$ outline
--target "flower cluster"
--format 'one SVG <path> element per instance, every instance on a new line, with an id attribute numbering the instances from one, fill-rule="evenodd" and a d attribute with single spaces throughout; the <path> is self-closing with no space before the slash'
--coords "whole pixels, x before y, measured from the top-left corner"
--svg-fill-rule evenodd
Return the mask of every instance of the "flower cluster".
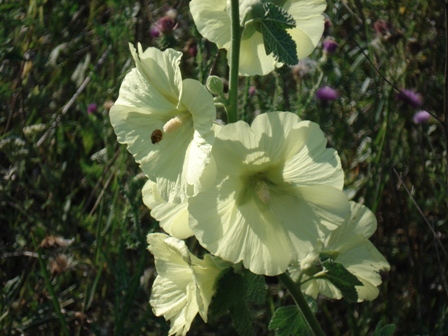
<path id="1" fill-rule="evenodd" d="M 172 323 L 169 334 L 185 335 L 197 313 L 206 321 L 208 308 L 217 287 L 218 280 L 225 269 L 239 264 L 256 274 L 272 276 L 289 272 L 300 280 L 305 279 L 303 290 L 314 298 L 318 293 L 335 298 L 343 296 L 335 286 L 324 281 L 325 268 L 320 264 L 323 254 L 344 265 L 366 287 L 358 288 L 359 300 L 372 300 L 378 293 L 377 287 L 381 282 L 377 271 L 388 268 L 387 262 L 368 240 L 376 227 L 375 217 L 365 207 L 349 202 L 343 191 L 344 175 L 337 152 L 327 147 L 327 140 L 317 124 L 302 120 L 290 112 L 272 111 L 258 115 L 250 125 L 242 121 L 225 125 L 215 122 L 216 112 L 213 96 L 199 81 L 182 78 L 179 65 L 182 53 L 169 49 L 163 51 L 153 48 L 143 49 L 139 43 L 137 50 L 131 45 L 130 50 L 136 65 L 125 77 L 116 102 L 110 111 L 110 118 L 119 142 L 125 144 L 148 179 L 142 191 L 144 203 L 166 233 L 150 233 L 147 238 L 158 274 L 153 286 L 150 303 L 156 316 L 162 315 Z M 241 74 L 264 74 L 274 69 L 278 62 L 259 48 L 261 36 L 256 24 L 258 1 L 240 1 L 242 33 Z M 296 27 L 290 32 L 302 56 L 309 54 L 320 39 L 324 26 L 322 12 L 325 7 L 325 1 L 290 1 L 282 2 L 283 9 L 296 20 Z M 228 1 L 192 1 L 190 6 L 199 31 L 221 47 L 230 48 Z M 193 236 L 207 252 L 201 260 L 189 252 L 183 240 Z M 312 273 L 307 265 L 319 265 L 319 272 Z"/>

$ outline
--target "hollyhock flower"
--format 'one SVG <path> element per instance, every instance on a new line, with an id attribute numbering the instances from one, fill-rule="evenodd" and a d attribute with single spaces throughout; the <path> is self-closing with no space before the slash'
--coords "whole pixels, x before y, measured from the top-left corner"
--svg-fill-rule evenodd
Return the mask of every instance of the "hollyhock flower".
<path id="1" fill-rule="evenodd" d="M 335 100 L 339 98 L 339 93 L 334 89 L 328 86 L 325 86 L 318 89 L 315 94 L 316 98 L 324 102 Z"/>
<path id="2" fill-rule="evenodd" d="M 287 112 L 271 112 L 257 116 L 251 126 L 241 121 L 223 126 L 217 136 L 212 152 L 217 171 L 215 182 L 207 189 L 188 199 L 190 216 L 190 227 L 201 244 L 213 254 L 234 263 L 243 262 L 245 267 L 257 274 L 276 275 L 284 273 L 291 260 L 303 258 L 322 233 L 336 228 L 338 224 L 342 223 L 349 210 L 348 199 L 342 191 L 344 177 L 339 158 L 335 150 L 326 148 L 327 141 L 317 124 L 307 121 L 301 121 L 295 114 Z"/>
<path id="3" fill-rule="evenodd" d="M 243 27 L 240 51 L 240 61 L 239 70 L 240 74 L 246 76 L 267 74 L 282 64 L 277 61 L 273 54 L 267 55 L 264 46 L 263 36 L 258 22 L 253 21 L 249 23 L 243 22 L 246 18 L 255 19 L 264 16 L 264 11 L 260 12 L 260 6 L 265 2 L 261 0 L 243 0 L 239 2 L 240 23 Z M 292 16 L 296 23 L 296 27 L 286 30 L 296 44 L 297 55 L 299 59 L 305 58 L 314 50 L 322 35 L 324 28 L 324 18 L 322 14 L 327 4 L 324 0 L 289 0 L 287 1 L 274 1 L 275 4 L 281 7 Z M 227 50 L 229 59 L 231 52 L 231 32 L 230 3 L 226 0 L 191 0 L 190 5 L 190 10 L 198 30 L 203 36 L 214 43 L 219 47 Z"/>
<path id="4" fill-rule="evenodd" d="M 413 120 L 415 124 L 426 123 L 430 119 L 431 115 L 426 111 L 419 111 L 414 115 Z"/>
<path id="5" fill-rule="evenodd" d="M 126 144 L 143 171 L 149 178 L 157 183 L 161 198 L 168 202 L 181 203 L 185 198 L 187 193 L 198 189 L 198 182 L 204 167 L 208 161 L 214 134 L 212 127 L 216 112 L 212 96 L 200 82 L 190 79 L 182 80 L 179 65 L 182 53 L 169 49 L 163 52 L 155 48 L 148 48 L 144 53 L 139 43 L 137 52 L 131 45 L 130 47 L 136 66 L 125 78 L 121 86 L 118 99 L 110 111 L 111 122 L 120 143 Z"/>
<path id="6" fill-rule="evenodd" d="M 402 91 L 396 94 L 396 99 L 404 102 L 407 103 L 413 107 L 416 108 L 420 107 L 423 103 L 423 100 L 422 95 L 414 90 L 403 89 Z"/>
<path id="7" fill-rule="evenodd" d="M 203 320 L 207 322 L 208 307 L 216 290 L 216 283 L 222 271 L 231 265 L 211 255 L 205 255 L 204 259 L 200 259 L 191 254 L 183 241 L 160 233 L 155 233 L 147 235 L 148 249 L 154 256 L 156 269 L 158 274 L 153 284 L 150 301 L 155 316 L 164 316 L 166 320 L 170 320 L 171 326 L 168 335 L 186 335 L 195 316 L 199 313 Z"/>
<path id="8" fill-rule="evenodd" d="M 194 235 L 193 233 L 188 225 L 188 218 L 187 201 L 177 204 L 167 202 L 161 198 L 157 186 L 158 185 L 149 179 L 145 184 L 142 190 L 143 202 L 151 211 L 151 216 L 157 220 L 166 233 L 174 237 L 180 239 L 185 239 Z"/>
<path id="9" fill-rule="evenodd" d="M 358 302 L 375 299 L 379 293 L 378 287 L 382 282 L 379 270 L 389 270 L 390 266 L 386 260 L 368 239 L 376 231 L 377 223 L 374 215 L 367 207 L 350 201 L 351 213 L 343 224 L 333 231 L 310 251 L 308 255 L 299 263 L 292 265 L 289 270 L 294 281 L 301 277 L 303 291 L 308 295 L 316 298 L 319 293 L 327 297 L 337 299 L 343 298 L 340 290 L 324 277 L 326 271 L 321 264 L 321 258 L 331 258 L 342 265 L 364 285 L 355 287 L 358 294 Z M 311 275 L 315 277 L 310 279 Z"/>

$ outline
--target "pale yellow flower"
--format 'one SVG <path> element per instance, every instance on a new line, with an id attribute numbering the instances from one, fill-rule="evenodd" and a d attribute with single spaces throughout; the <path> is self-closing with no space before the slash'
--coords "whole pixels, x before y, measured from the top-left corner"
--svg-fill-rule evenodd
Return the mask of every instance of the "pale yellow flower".
<path id="1" fill-rule="evenodd" d="M 153 284 L 150 302 L 155 316 L 164 316 L 166 320 L 170 320 L 171 326 L 168 335 L 186 335 L 197 313 L 207 322 L 207 314 L 211 299 L 215 292 L 217 281 L 222 271 L 231 265 L 211 255 L 205 255 L 204 259 L 200 259 L 191 254 L 183 241 L 160 233 L 154 233 L 147 235 L 148 249 L 154 256 L 156 269 L 158 274 Z"/>
<path id="2" fill-rule="evenodd" d="M 204 167 L 208 162 L 214 135 L 212 127 L 216 112 L 212 96 L 200 82 L 190 79 L 182 80 L 179 65 L 182 53 L 171 49 L 163 52 L 155 48 L 148 48 L 144 53 L 139 43 L 137 52 L 132 45 L 130 47 L 136 66 L 125 78 L 121 86 L 118 99 L 110 111 L 110 119 L 120 143 L 126 144 L 143 171 L 149 178 L 157 183 L 161 198 L 168 202 L 179 203 L 185 200 L 187 193 L 195 192 Z"/>
<path id="3" fill-rule="evenodd" d="M 188 199 L 190 216 L 190 227 L 201 244 L 213 254 L 234 263 L 243 262 L 245 267 L 257 274 L 276 275 L 284 272 L 291 261 L 303 258 L 322 234 L 334 229 L 343 222 L 349 211 L 349 204 L 346 196 L 342 191 L 344 176 L 336 150 L 326 148 L 327 141 L 317 124 L 307 121 L 301 121 L 295 114 L 287 112 L 272 112 L 259 115 L 250 126 L 242 121 L 224 126 L 217 135 L 212 152 L 217 169 L 215 182 L 207 189 Z"/>
<path id="4" fill-rule="evenodd" d="M 242 37 L 240 53 L 240 65 L 239 70 L 240 74 L 246 76 L 267 74 L 282 64 L 277 62 L 273 54 L 267 55 L 265 50 L 262 33 L 257 23 L 253 20 L 249 22 L 243 22 L 246 18 L 255 19 L 259 15 L 264 15 L 259 10 L 260 5 L 269 1 L 262 0 L 240 0 L 240 24 L 244 26 Z M 285 1 L 275 0 L 271 2 L 282 8 L 292 16 L 296 23 L 296 27 L 286 31 L 297 45 L 296 49 L 299 60 L 305 58 L 314 50 L 322 35 L 324 28 L 324 18 L 322 14 L 326 7 L 326 2 L 322 0 L 291 0 Z M 191 0 L 190 5 L 190 10 L 198 30 L 207 39 L 217 44 L 218 48 L 225 48 L 228 52 L 228 59 L 230 55 L 231 39 L 230 0 Z"/>

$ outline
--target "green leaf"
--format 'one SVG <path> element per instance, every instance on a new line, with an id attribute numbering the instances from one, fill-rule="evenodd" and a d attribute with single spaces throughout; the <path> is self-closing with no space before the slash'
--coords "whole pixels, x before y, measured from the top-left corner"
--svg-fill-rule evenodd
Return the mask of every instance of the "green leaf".
<path id="1" fill-rule="evenodd" d="M 255 335 L 252 324 L 252 317 L 251 308 L 255 305 L 260 305 L 264 304 L 266 293 L 264 276 L 255 275 L 246 270 L 238 274 L 234 273 L 231 268 L 219 280 L 217 292 L 213 298 L 209 313 L 212 318 L 216 318 L 228 312 L 230 313 L 234 327 L 240 335 Z"/>
<path id="2" fill-rule="evenodd" d="M 309 327 L 302 314 L 299 310 L 297 306 L 291 305 L 292 306 L 281 307 L 276 310 L 269 324 L 268 330 L 275 330 L 276 336 L 289 336 L 291 335 L 304 336 L 313 335 Z"/>
<path id="3" fill-rule="evenodd" d="M 397 327 L 393 324 L 383 325 L 383 323 L 384 322 L 380 321 L 377 326 L 374 332 L 373 336 L 392 336 L 396 328 Z"/>
<path id="4" fill-rule="evenodd" d="M 341 264 L 333 261 L 332 259 L 329 259 L 325 261 L 324 260 L 323 265 L 327 270 L 324 277 L 326 278 L 334 285 L 340 290 L 344 298 L 349 302 L 357 302 L 358 296 L 355 286 L 362 286 L 363 284 L 351 273 Z"/>
<path id="5" fill-rule="evenodd" d="M 287 11 L 280 7 L 270 2 L 263 4 L 264 11 L 265 9 L 265 14 L 262 20 L 266 22 L 268 21 L 276 24 L 279 28 L 286 29 L 292 28 L 296 27 L 296 23 L 294 19 Z"/>
<path id="6" fill-rule="evenodd" d="M 296 44 L 286 30 L 296 26 L 295 20 L 283 9 L 271 3 L 264 4 L 265 14 L 260 23 L 261 31 L 262 32 L 265 50 L 268 55 L 272 53 L 277 61 L 291 65 L 297 64 L 299 60 L 297 55 Z"/>

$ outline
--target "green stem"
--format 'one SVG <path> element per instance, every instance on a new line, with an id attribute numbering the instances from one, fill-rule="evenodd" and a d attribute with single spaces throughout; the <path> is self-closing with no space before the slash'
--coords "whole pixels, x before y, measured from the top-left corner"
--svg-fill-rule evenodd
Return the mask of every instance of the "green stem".
<path id="1" fill-rule="evenodd" d="M 286 272 L 278 276 L 281 281 L 286 287 L 290 293 L 293 297 L 314 335 L 319 336 L 326 336 L 322 329 L 319 323 L 311 310 L 300 289 L 294 281 L 290 277 Z"/>
<path id="2" fill-rule="evenodd" d="M 231 123 L 236 122 L 238 119 L 237 115 L 238 103 L 238 88 L 239 66 L 240 43 L 241 41 L 241 30 L 239 16 L 239 0 L 231 0 L 231 47 L 230 64 L 229 87 L 229 95 L 227 109 L 228 122 Z"/>

